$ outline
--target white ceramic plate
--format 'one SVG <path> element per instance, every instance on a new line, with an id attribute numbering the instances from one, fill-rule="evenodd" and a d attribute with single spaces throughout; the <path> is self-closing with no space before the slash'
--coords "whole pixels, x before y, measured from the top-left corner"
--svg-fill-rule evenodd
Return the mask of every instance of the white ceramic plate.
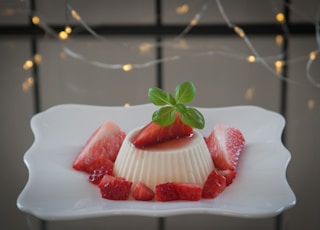
<path id="1" fill-rule="evenodd" d="M 153 105 L 149 104 L 126 107 L 111 107 L 76 105 L 70 105 L 58 105 L 34 116 L 31 120 L 31 127 L 35 137 L 34 143 L 25 154 L 24 160 L 29 172 L 28 182 L 18 198 L 17 203 L 18 208 L 24 212 L 32 214 L 41 219 L 48 220 L 60 220 L 117 215 L 138 215 L 160 217 L 192 213 L 202 213 L 254 218 L 269 217 L 276 215 L 295 204 L 295 196 L 286 179 L 286 169 L 291 157 L 290 153 L 282 144 L 281 137 L 285 122 L 284 118 L 278 114 L 255 106 L 244 106 L 220 108 L 199 108 L 206 118 L 206 128 L 201 131 L 204 136 L 208 135 L 215 123 L 224 123 L 240 128 L 246 140 L 246 145 L 239 162 L 237 177 L 231 185 L 227 187 L 225 191 L 213 200 L 203 199 L 198 202 L 186 202 L 182 201 L 168 202 L 147 202 L 131 200 L 123 201 L 114 201 L 102 199 L 98 188 L 87 181 L 88 175 L 72 169 L 72 164 L 80 149 L 94 130 L 108 119 L 112 119 L 126 132 L 136 127 L 144 125 L 150 121 L 152 112 L 156 109 Z"/>

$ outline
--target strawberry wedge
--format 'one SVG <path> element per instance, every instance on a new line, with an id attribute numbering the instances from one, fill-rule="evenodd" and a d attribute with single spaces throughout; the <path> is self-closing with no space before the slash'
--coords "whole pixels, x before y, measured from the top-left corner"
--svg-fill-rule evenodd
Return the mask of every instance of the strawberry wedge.
<path id="1" fill-rule="evenodd" d="M 187 125 L 182 122 L 180 117 L 177 113 L 176 119 L 173 124 L 166 126 L 161 126 L 153 122 L 151 122 L 140 130 L 134 137 L 132 141 L 132 142 L 135 146 L 136 147 L 141 148 L 161 143 L 169 140 L 188 136 L 192 135 L 193 131 L 192 127 L 191 127 Z"/>
<path id="2" fill-rule="evenodd" d="M 102 167 L 106 167 L 111 169 L 116 158 L 123 141 L 126 135 L 120 128 L 117 124 L 110 120 L 100 126 L 90 137 L 82 149 L 73 163 L 73 168 L 77 170 L 82 171 L 89 173 L 92 173 L 93 171 Z"/>
<path id="3" fill-rule="evenodd" d="M 215 167 L 220 170 L 228 170 L 235 171 L 239 160 L 239 157 L 243 149 L 245 144 L 245 140 L 241 132 L 236 128 L 223 124 L 217 124 L 213 129 L 209 135 L 205 140 L 214 163 Z"/>

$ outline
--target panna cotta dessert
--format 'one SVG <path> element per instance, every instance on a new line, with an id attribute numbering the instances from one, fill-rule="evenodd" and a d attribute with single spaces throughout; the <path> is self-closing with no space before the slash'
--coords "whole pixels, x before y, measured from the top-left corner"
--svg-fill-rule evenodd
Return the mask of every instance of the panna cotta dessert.
<path id="1" fill-rule="evenodd" d="M 124 178 L 134 184 L 142 182 L 154 191 L 156 185 L 168 182 L 193 183 L 203 186 L 210 172 L 215 168 L 210 154 L 203 137 L 200 133 L 194 130 L 191 136 L 170 140 L 162 143 L 142 148 L 138 148 L 132 143 L 132 139 L 139 130 L 139 128 L 129 132 L 123 142 L 114 165 L 114 169 L 113 172 L 115 176 Z"/>
<path id="2" fill-rule="evenodd" d="M 151 121 L 147 121 L 145 126 L 134 129 L 126 133 L 113 120 L 108 120 L 94 131 L 80 151 L 72 165 L 74 169 L 85 172 L 89 174 L 89 181 L 99 187 L 102 198 L 113 200 L 126 200 L 132 198 L 139 201 L 149 201 L 153 200 L 164 202 L 177 200 L 198 201 L 202 199 L 213 199 L 224 191 L 225 187 L 231 184 L 236 175 L 236 170 L 240 154 L 244 148 L 245 140 L 240 130 L 225 124 L 216 124 L 208 136 L 204 137 L 195 129 L 203 129 L 205 125 L 204 117 L 198 109 L 184 105 L 191 101 L 195 94 L 195 87 L 192 82 L 184 82 L 176 87 L 174 96 L 158 88 L 150 88 L 148 94 L 152 103 L 160 108 L 153 113 Z"/>

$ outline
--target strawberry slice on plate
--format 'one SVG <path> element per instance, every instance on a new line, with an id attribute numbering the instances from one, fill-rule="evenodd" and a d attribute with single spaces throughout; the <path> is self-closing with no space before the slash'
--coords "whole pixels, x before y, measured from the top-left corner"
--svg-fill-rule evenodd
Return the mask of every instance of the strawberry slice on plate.
<path id="1" fill-rule="evenodd" d="M 177 192 L 173 183 L 169 182 L 167 183 L 165 183 L 156 185 L 155 193 L 155 197 L 156 201 L 160 201 L 162 202 L 178 200 L 179 198 L 179 196 Z"/>
<path id="2" fill-rule="evenodd" d="M 188 183 L 180 183 L 174 182 L 173 184 L 178 194 L 179 200 L 193 201 L 197 201 L 201 199 L 202 193 L 202 188 L 198 184 Z"/>
<path id="3" fill-rule="evenodd" d="M 119 177 L 114 177 L 107 174 L 105 174 L 98 185 L 100 189 L 100 191 L 102 198 L 112 200 L 126 200 L 129 198 L 130 192 L 132 186 L 132 182 Z"/>
<path id="4" fill-rule="evenodd" d="M 153 122 L 151 122 L 140 130 L 134 137 L 132 141 L 132 142 L 136 147 L 141 148 L 161 143 L 169 140 L 188 136 L 192 135 L 193 131 L 192 127 L 191 127 L 187 125 L 182 122 L 180 116 L 177 114 L 176 118 L 173 124 L 166 126 L 161 126 Z"/>
<path id="5" fill-rule="evenodd" d="M 113 163 L 116 158 L 123 141 L 126 135 L 126 133 L 120 129 L 120 128 L 117 124 L 110 120 L 109 120 L 96 129 L 90 137 L 78 155 L 73 163 L 73 168 L 77 170 L 86 172 L 91 174 L 94 170 L 100 168 L 104 166 L 111 168 Z"/>
<path id="6" fill-rule="evenodd" d="M 216 197 L 225 190 L 226 186 L 226 179 L 223 175 L 219 174 L 216 170 L 213 170 L 208 176 L 205 183 L 203 187 L 202 194 L 202 198 L 205 198 L 212 199 Z"/>
<path id="7" fill-rule="evenodd" d="M 133 190 L 133 192 L 132 194 L 135 200 L 145 201 L 149 201 L 154 199 L 155 195 L 155 194 L 152 189 L 150 189 L 147 185 L 142 182 L 138 182 L 140 183 L 137 183 Z"/>
<path id="8" fill-rule="evenodd" d="M 239 129 L 223 124 L 217 124 L 213 129 L 209 135 L 205 140 L 214 163 L 215 167 L 220 170 L 236 170 L 237 165 L 239 160 L 239 156 L 244 148 L 245 140 L 243 135 Z"/>

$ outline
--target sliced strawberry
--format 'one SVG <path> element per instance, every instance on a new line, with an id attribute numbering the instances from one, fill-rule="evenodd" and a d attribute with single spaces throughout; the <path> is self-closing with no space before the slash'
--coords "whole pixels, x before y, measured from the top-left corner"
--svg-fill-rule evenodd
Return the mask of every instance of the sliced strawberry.
<path id="1" fill-rule="evenodd" d="M 134 137 L 132 140 L 132 142 L 136 147 L 141 148 L 152 145 L 164 142 L 173 139 L 189 136 L 193 133 L 193 129 L 189 126 L 184 124 L 181 120 L 179 114 L 177 113 L 175 122 L 171 125 L 167 126 L 161 126 L 153 122 L 151 122 L 140 130 Z"/>
<path id="2" fill-rule="evenodd" d="M 116 177 L 106 174 L 102 177 L 102 178 L 98 184 L 99 188 L 101 189 L 103 188 L 105 184 L 112 182 L 115 178 Z M 119 179 L 124 180 L 123 178 L 119 178 Z"/>
<path id="3" fill-rule="evenodd" d="M 116 158 L 123 141 L 126 135 L 120 128 L 119 126 L 112 121 L 107 121 L 97 129 L 95 131 L 88 140 L 73 163 L 73 168 L 77 170 L 86 172 L 91 174 L 94 170 L 104 166 L 109 167 L 110 161 L 114 162 Z"/>
<path id="4" fill-rule="evenodd" d="M 131 181 L 128 181 L 123 178 L 119 178 L 111 176 L 106 174 L 104 176 L 99 184 L 100 191 L 102 198 L 108 199 L 111 200 L 127 200 L 130 194 L 132 183 Z"/>
<path id="5" fill-rule="evenodd" d="M 156 185 L 155 197 L 156 201 L 164 201 L 162 202 L 169 201 L 178 200 L 179 198 L 178 194 L 173 183 L 167 182 L 169 183 L 165 183 Z"/>
<path id="6" fill-rule="evenodd" d="M 155 194 L 152 189 L 151 189 L 146 185 L 142 182 L 139 182 L 134 188 L 133 193 L 134 194 L 132 194 L 135 200 L 145 201 L 149 201 L 154 199 L 155 195 Z"/>
<path id="7" fill-rule="evenodd" d="M 101 167 L 94 170 L 93 171 L 91 175 L 90 173 L 89 180 L 90 182 L 94 184 L 99 184 L 101 180 L 105 174 L 112 175 L 113 175 L 113 163 L 114 162 L 110 161 L 110 165 L 106 165 L 102 166 Z"/>
<path id="8" fill-rule="evenodd" d="M 173 183 L 175 189 L 178 194 L 178 198 L 179 200 L 196 201 L 200 200 L 202 195 L 202 188 L 198 184 L 186 183 Z"/>
<path id="9" fill-rule="evenodd" d="M 237 172 L 233 170 L 219 170 L 218 173 L 226 178 L 226 184 L 227 186 L 231 184 L 236 176 Z"/>
<path id="10" fill-rule="evenodd" d="M 226 186 L 226 178 L 218 173 L 216 170 L 213 170 L 208 176 L 206 181 L 203 187 L 202 194 L 202 198 L 207 198 L 212 199 L 216 197 L 222 192 L 223 192 Z"/>
<path id="11" fill-rule="evenodd" d="M 236 128 L 232 127 L 222 124 L 217 124 L 205 140 L 212 158 L 215 165 L 217 169 L 222 170 L 235 170 L 239 159 L 239 156 L 243 149 L 244 148 L 245 140 L 241 132 Z"/>

